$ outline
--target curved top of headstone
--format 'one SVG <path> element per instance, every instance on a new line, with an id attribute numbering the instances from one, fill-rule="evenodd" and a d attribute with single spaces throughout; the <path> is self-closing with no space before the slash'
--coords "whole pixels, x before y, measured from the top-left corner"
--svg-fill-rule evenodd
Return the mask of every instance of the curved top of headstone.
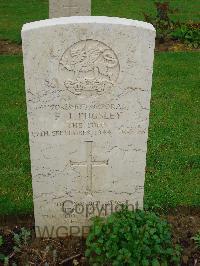
<path id="1" fill-rule="evenodd" d="M 114 17 L 98 16 L 73 16 L 71 17 L 65 17 L 50 19 L 43 20 L 29 23 L 23 25 L 22 32 L 40 28 L 54 26 L 68 24 L 75 24 L 73 23 L 80 24 L 88 23 L 107 24 L 113 24 L 118 25 L 133 26 L 139 28 L 143 28 L 143 29 L 155 31 L 155 29 L 152 24 L 146 22 L 135 20 L 123 18 Z"/>

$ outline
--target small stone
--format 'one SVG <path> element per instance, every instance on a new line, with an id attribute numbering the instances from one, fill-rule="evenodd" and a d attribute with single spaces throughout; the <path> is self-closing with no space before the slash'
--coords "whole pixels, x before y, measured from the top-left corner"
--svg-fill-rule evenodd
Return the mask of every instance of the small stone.
<path id="1" fill-rule="evenodd" d="M 75 266 L 79 265 L 79 263 L 75 258 L 73 261 L 73 265 Z"/>

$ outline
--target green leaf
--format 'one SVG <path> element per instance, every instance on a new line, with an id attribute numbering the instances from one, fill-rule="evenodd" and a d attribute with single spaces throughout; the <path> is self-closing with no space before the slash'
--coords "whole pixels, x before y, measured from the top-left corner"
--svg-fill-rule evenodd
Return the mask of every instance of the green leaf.
<path id="1" fill-rule="evenodd" d="M 101 250 L 98 246 L 95 250 L 95 252 L 98 256 L 99 255 L 101 254 Z"/>
<path id="2" fill-rule="evenodd" d="M 0 261 L 4 261 L 5 255 L 1 253 L 0 254 Z"/>
<path id="3" fill-rule="evenodd" d="M 91 253 L 89 249 L 88 248 L 85 252 L 85 256 L 88 257 L 89 257 Z"/>
<path id="4" fill-rule="evenodd" d="M 149 266 L 149 261 L 147 259 L 143 259 L 142 262 L 142 266 Z"/>
<path id="5" fill-rule="evenodd" d="M 153 259 L 152 264 L 152 266 L 160 266 L 160 264 L 158 260 L 157 259 Z"/>
<path id="6" fill-rule="evenodd" d="M 0 246 L 4 245 L 3 244 L 3 238 L 0 234 Z"/>
<path id="7" fill-rule="evenodd" d="M 168 266 L 168 264 L 166 260 L 162 262 L 161 265 L 162 266 Z"/>

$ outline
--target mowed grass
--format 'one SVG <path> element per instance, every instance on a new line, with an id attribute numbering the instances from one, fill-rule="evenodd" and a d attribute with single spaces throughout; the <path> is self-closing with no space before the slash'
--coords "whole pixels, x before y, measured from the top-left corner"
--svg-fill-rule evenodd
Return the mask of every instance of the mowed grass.
<path id="1" fill-rule="evenodd" d="M 102 1 L 96 0 L 92 0 L 92 11 L 93 15 L 100 15 L 113 16 L 124 17 L 133 19 L 144 20 L 144 13 L 152 14 L 156 15 L 156 10 L 154 2 L 162 2 L 162 0 L 156 0 L 158 1 L 150 0 L 100 0 Z M 178 20 L 182 22 L 190 21 L 194 21 L 199 22 L 200 20 L 200 2 L 197 0 L 170 0 L 170 7 L 177 10 L 172 16 L 173 19 Z"/>
<path id="2" fill-rule="evenodd" d="M 161 53 L 157 54 L 154 67 L 154 78 L 152 94 L 150 122 L 148 148 L 146 181 L 145 188 L 145 201 L 149 207 L 157 205 L 164 207 L 168 206 L 173 207 L 183 205 L 200 206 L 200 107 L 200 84 L 199 77 L 200 67 L 199 63 L 200 59 L 200 53 L 194 52 L 182 52 L 180 53 Z"/>
<path id="3" fill-rule="evenodd" d="M 20 33 L 23 24 L 29 22 L 48 18 L 48 0 L 0 0 L 0 39 L 4 39 L 9 40 L 15 42 L 21 42 Z M 92 15 L 105 16 L 114 16 L 123 17 L 141 20 L 144 20 L 143 12 L 148 13 L 155 14 L 155 8 L 153 0 L 92 0 Z M 177 13 L 172 16 L 174 19 L 179 20 L 183 22 L 189 21 L 200 22 L 200 1 L 196 0 L 171 0 L 171 7 L 178 9 Z"/>
<path id="4" fill-rule="evenodd" d="M 21 42 L 21 31 L 22 25 L 28 22 L 40 20 L 48 18 L 48 0 L 0 0 L 0 39 L 8 40 L 19 43 Z"/>
<path id="5" fill-rule="evenodd" d="M 200 59 L 200 55 L 194 52 L 182 53 L 158 53 L 155 58 L 154 75 L 152 94 L 150 123 L 148 149 L 147 164 L 147 170 L 145 188 L 145 203 L 149 206 L 173 207 L 182 205 L 189 206 L 200 206 L 200 139 L 199 135 L 200 129 L 199 123 L 200 111 L 199 105 L 200 97 L 200 93 L 198 79 L 198 63 Z M 33 211 L 31 180 L 26 113 L 22 58 L 21 56 L 0 56 L 0 70 L 2 74 L 0 86 L 0 96 L 1 102 L 0 107 L 1 117 L 0 122 L 1 134 L 0 181 L 0 214 L 12 214 L 29 213 Z"/>
<path id="6" fill-rule="evenodd" d="M 29 155 L 28 136 L 27 128 L 26 109 L 24 87 L 22 56 L 0 56 L 0 71 L 1 75 L 0 90 L 0 159 L 0 214 L 13 214 L 26 213 L 32 211 L 32 192 Z"/>

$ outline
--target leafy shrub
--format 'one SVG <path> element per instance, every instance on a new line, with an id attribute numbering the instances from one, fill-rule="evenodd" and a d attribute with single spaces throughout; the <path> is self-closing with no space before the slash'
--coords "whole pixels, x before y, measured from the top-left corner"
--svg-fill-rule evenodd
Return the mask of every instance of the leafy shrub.
<path id="1" fill-rule="evenodd" d="M 200 27 L 197 23 L 197 25 L 183 24 L 181 25 L 180 25 L 172 32 L 171 36 L 175 39 L 179 40 L 183 42 L 189 46 L 191 47 L 198 48 L 200 47 Z"/>
<path id="2" fill-rule="evenodd" d="M 20 252 L 23 247 L 28 245 L 28 241 L 29 242 L 31 238 L 31 234 L 30 230 L 24 229 L 26 228 L 21 228 L 21 232 L 18 234 L 14 233 L 14 251 L 16 252 Z"/>
<path id="3" fill-rule="evenodd" d="M 195 243 L 200 250 L 200 231 L 192 238 L 195 242 Z"/>
<path id="4" fill-rule="evenodd" d="M 87 248 L 85 256 L 89 258 L 90 265 L 122 265 L 145 266 L 156 266 L 179 265 L 180 255 L 180 250 L 179 246 L 173 246 L 170 229 L 170 227 L 167 222 L 162 220 L 153 213 L 139 210 L 132 212 L 126 209 L 113 214 L 106 218 L 102 218 L 98 217 L 94 219 L 91 229 L 86 241 Z"/>
<path id="5" fill-rule="evenodd" d="M 156 16 L 149 15 L 145 13 L 144 14 L 145 20 L 150 23 L 153 24 L 156 29 L 157 33 L 157 40 L 158 38 L 160 42 L 163 42 L 166 38 L 170 37 L 170 35 L 175 26 L 176 23 L 170 18 L 170 14 L 172 14 L 177 10 L 170 8 L 169 1 L 164 1 L 166 2 L 155 2 L 156 10 Z"/>
<path id="6" fill-rule="evenodd" d="M 173 21 L 170 17 L 170 15 L 176 12 L 178 10 L 170 8 L 170 6 L 169 1 L 163 1 L 165 2 L 158 1 L 160 2 L 155 2 L 156 12 L 156 16 L 154 16 L 144 13 L 145 20 L 150 23 L 153 24 L 156 29 L 157 33 L 157 39 L 158 39 L 160 43 L 172 38 L 173 39 L 178 40 L 188 45 L 189 47 L 194 48 L 199 48 L 200 46 L 200 25 L 198 24 L 181 24 L 181 23 L 177 21 L 178 22 Z"/>

